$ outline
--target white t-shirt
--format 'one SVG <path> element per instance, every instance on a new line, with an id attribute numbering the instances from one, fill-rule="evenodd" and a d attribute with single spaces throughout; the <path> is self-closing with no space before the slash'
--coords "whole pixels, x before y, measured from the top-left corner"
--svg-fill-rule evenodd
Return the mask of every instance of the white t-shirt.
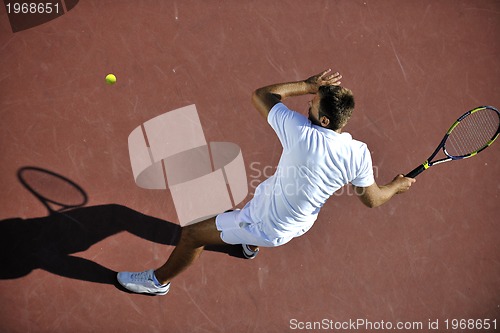
<path id="1" fill-rule="evenodd" d="M 278 103 L 269 112 L 268 121 L 280 140 L 283 147 L 283 152 L 274 175 L 263 182 L 257 187 L 253 198 L 248 204 L 250 218 L 254 222 L 261 224 L 262 231 L 270 238 L 279 237 L 295 237 L 303 234 L 311 228 L 316 219 L 321 207 L 333 193 L 348 183 L 361 187 L 366 187 L 374 183 L 371 155 L 365 143 L 352 139 L 351 135 L 347 133 L 340 134 L 320 126 L 313 125 L 305 116 L 290 110 L 283 103 Z"/>

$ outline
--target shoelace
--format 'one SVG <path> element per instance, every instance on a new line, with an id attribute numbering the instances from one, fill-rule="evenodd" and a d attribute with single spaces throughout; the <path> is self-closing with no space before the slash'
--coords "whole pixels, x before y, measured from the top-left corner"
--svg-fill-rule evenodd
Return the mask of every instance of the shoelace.
<path id="1" fill-rule="evenodd" d="M 140 272 L 131 274 L 131 279 L 137 281 L 146 281 L 151 280 L 152 282 L 152 278 L 150 276 L 149 271 L 144 271 L 146 272 Z"/>

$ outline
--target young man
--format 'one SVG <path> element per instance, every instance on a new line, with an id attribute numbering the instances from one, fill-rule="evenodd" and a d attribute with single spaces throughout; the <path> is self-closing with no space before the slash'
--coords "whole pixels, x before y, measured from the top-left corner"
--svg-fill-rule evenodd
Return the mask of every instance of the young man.
<path id="1" fill-rule="evenodd" d="M 374 179 L 371 158 L 367 145 L 354 139 L 347 133 L 341 133 L 354 109 L 354 99 L 351 91 L 340 86 L 341 75 L 337 73 L 332 74 L 330 69 L 302 81 L 277 84 L 257 89 L 252 96 L 253 105 L 269 123 L 276 133 L 283 147 L 283 152 L 275 174 L 258 186 L 253 197 L 242 209 L 224 213 L 199 223 L 184 227 L 178 244 L 165 264 L 158 269 L 141 272 L 120 272 L 117 277 L 122 286 L 133 292 L 163 295 L 169 291 L 171 280 L 194 262 L 201 253 L 206 245 L 227 244 L 242 244 L 244 255 L 252 260 L 258 252 L 258 246 L 269 247 L 279 246 L 305 233 L 312 227 L 322 206 L 333 193 L 344 185 L 351 183 L 362 202 L 369 207 L 376 207 L 388 201 L 396 194 L 407 191 L 415 180 L 399 175 L 384 186 L 378 186 Z M 285 98 L 312 93 L 307 117 L 288 109 L 282 102 Z"/>

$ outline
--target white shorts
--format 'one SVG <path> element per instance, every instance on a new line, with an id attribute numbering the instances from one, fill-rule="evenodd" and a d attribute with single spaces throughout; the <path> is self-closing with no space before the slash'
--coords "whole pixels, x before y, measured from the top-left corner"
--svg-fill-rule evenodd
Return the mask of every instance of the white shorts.
<path id="1" fill-rule="evenodd" d="M 261 224 L 251 221 L 248 213 L 248 209 L 246 207 L 241 210 L 237 210 L 221 214 L 216 217 L 216 226 L 219 231 L 221 231 L 221 238 L 225 243 L 232 244 L 245 244 L 266 247 L 274 247 L 282 245 L 290 241 L 293 237 L 270 238 L 262 232 Z"/>

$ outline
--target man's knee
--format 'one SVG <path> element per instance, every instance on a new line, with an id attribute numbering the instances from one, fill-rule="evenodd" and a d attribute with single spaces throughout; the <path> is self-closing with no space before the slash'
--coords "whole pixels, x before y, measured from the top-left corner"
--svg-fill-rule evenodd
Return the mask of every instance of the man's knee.
<path id="1" fill-rule="evenodd" d="M 181 240 L 195 247 L 199 247 L 207 245 L 214 244 L 221 242 L 220 237 L 220 233 L 217 229 L 215 222 L 215 217 L 207 220 L 197 223 L 186 226 L 182 228 L 181 236 Z"/>
<path id="2" fill-rule="evenodd" d="M 195 227 L 195 225 L 189 225 L 184 227 L 183 227 L 181 231 L 181 241 L 182 241 L 196 247 L 202 246 L 204 244 L 200 244 L 199 238 L 200 239 L 198 228 Z"/>

